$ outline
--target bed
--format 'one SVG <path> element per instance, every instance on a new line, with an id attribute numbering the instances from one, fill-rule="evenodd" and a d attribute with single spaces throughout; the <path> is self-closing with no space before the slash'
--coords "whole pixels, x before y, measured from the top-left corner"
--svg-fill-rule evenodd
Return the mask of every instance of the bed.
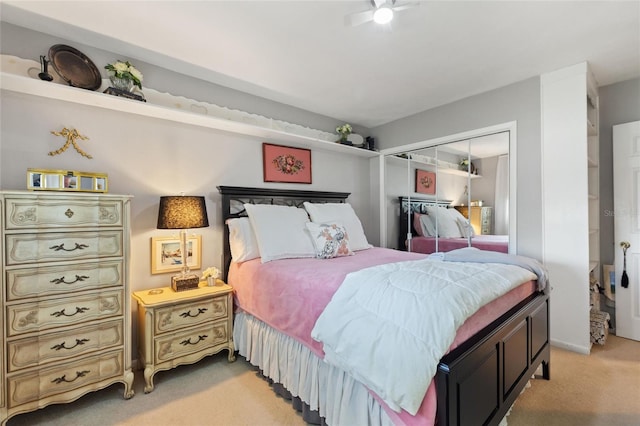
<path id="1" fill-rule="evenodd" d="M 294 312 L 306 314 L 308 323 L 316 318 L 312 311 L 322 309 L 322 299 L 331 299 L 330 285 L 306 284 L 296 276 L 278 275 L 277 267 L 295 263 L 298 273 L 304 274 L 304 266 L 325 283 L 329 283 L 328 277 L 318 271 L 311 259 L 290 259 L 262 264 L 256 260 L 232 264 L 229 240 L 229 228 L 224 226 L 224 275 L 234 287 L 236 301 L 242 306 L 236 313 L 234 325 L 234 342 L 241 355 L 257 366 L 276 387 L 294 397 L 295 405 L 302 409 L 307 421 L 325 421 L 329 424 L 426 424 L 436 422 L 440 425 L 497 424 L 505 415 L 531 376 L 542 365 L 542 377 L 549 379 L 549 305 L 548 290 L 538 291 L 529 283 L 529 290 L 521 290 L 527 283 L 513 290 L 512 299 L 504 305 L 493 310 L 493 318 L 487 325 L 475 323 L 461 335 L 456 336 L 456 347 L 440 359 L 434 379 L 427 392 L 434 400 L 431 414 L 421 411 L 414 415 L 398 414 L 360 382 L 342 370 L 322 361 L 322 349 L 307 336 L 310 325 L 291 318 Z M 343 193 L 232 187 L 219 187 L 222 197 L 222 220 L 246 216 L 243 203 L 302 206 L 305 201 L 316 203 L 343 203 L 349 194 Z M 411 259 L 420 260 L 424 255 L 377 248 L 372 248 L 351 257 L 333 259 L 337 276 L 348 273 L 352 259 L 358 259 L 361 268 L 386 256 L 388 262 Z M 301 282 L 303 292 L 320 289 L 317 306 L 295 304 L 298 290 L 287 287 L 271 287 L 264 283 L 254 286 L 266 273 L 265 265 L 275 270 L 276 282 Z M 267 311 L 277 312 L 276 318 L 266 318 Z"/>
<path id="2" fill-rule="evenodd" d="M 427 209 L 433 207 L 448 208 L 451 201 L 441 201 L 417 198 L 398 197 L 399 205 L 398 227 L 399 231 L 398 240 L 398 247 L 404 250 L 408 250 L 407 237 L 411 231 L 411 244 L 410 251 L 428 254 L 438 252 L 446 252 L 460 248 L 471 246 L 476 248 L 504 253 L 508 253 L 508 235 L 468 235 L 470 239 L 464 236 L 444 238 L 431 236 L 420 235 L 420 226 L 418 216 L 427 214 Z M 411 214 L 410 219 L 406 218 L 409 210 Z"/>

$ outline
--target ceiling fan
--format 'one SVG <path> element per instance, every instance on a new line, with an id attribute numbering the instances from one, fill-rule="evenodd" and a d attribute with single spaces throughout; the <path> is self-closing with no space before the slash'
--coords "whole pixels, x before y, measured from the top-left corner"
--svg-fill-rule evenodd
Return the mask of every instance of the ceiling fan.
<path id="1" fill-rule="evenodd" d="M 351 26 L 355 26 L 363 24 L 367 22 L 373 21 L 380 24 L 385 24 L 390 22 L 393 18 L 395 12 L 419 6 L 420 2 L 408 2 L 396 4 L 396 0 L 369 0 L 373 8 L 369 10 L 353 13 L 345 16 L 345 23 Z"/>

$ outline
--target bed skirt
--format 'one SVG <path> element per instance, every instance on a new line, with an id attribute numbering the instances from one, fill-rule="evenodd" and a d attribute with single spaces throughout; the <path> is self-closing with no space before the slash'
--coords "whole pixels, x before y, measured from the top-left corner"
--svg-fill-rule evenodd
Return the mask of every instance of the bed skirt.
<path id="1" fill-rule="evenodd" d="M 385 411 L 369 392 L 366 387 L 341 370 L 326 363 L 305 346 L 292 338 L 270 327 L 256 318 L 244 312 L 239 312 L 235 314 L 233 335 L 235 347 L 251 364 L 259 368 L 265 376 L 276 384 L 280 384 L 291 394 L 292 398 L 298 398 L 309 406 L 309 410 L 318 412 L 328 425 L 351 425 L 360 424 L 389 426 L 393 424 Z"/>

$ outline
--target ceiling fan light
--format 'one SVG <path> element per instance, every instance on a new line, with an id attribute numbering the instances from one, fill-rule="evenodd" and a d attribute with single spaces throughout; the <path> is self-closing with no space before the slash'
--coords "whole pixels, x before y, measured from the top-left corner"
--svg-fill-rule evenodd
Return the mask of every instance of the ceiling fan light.
<path id="1" fill-rule="evenodd" d="M 386 24 L 390 22 L 393 18 L 393 10 L 386 6 L 382 6 L 375 10 L 373 18 L 374 22 L 381 24 Z"/>

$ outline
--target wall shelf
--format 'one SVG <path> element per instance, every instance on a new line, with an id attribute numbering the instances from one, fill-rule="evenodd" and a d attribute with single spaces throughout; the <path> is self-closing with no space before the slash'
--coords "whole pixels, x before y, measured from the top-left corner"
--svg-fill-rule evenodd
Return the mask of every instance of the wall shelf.
<path id="1" fill-rule="evenodd" d="M 480 178 L 483 176 L 474 174 L 469 175 L 467 171 L 459 170 L 456 164 L 442 161 L 438 161 L 437 167 L 437 171 L 442 173 L 464 177 L 469 177 L 472 179 Z M 436 171 L 436 166 L 435 159 L 430 159 L 434 162 L 428 161 L 422 161 L 415 159 L 411 159 L 411 163 L 426 168 L 430 171 Z M 387 155 L 386 158 L 398 164 L 406 164 L 408 160 L 407 158 L 399 157 L 396 155 Z"/>
<path id="2" fill-rule="evenodd" d="M 3 71 L 0 74 L 0 86 L 1 90 L 95 107 L 131 114 L 197 126 L 237 134 L 255 137 L 268 142 L 285 143 L 291 146 L 337 152 L 349 155 L 371 158 L 380 156 L 379 152 L 340 144 L 308 135 L 286 131 L 287 128 L 294 128 L 298 131 L 317 134 L 326 137 L 327 133 L 280 121 L 239 111 L 235 111 L 202 102 L 195 101 L 182 97 L 160 92 L 147 88 L 143 89 L 148 102 L 132 100 L 46 81 Z M 237 116 L 240 121 L 203 114 L 203 110 L 206 106 L 219 108 Z M 186 105 L 194 111 L 174 108 L 152 102 L 152 100 L 164 99 L 164 103 L 182 106 L 186 102 L 192 102 Z M 263 122 L 267 126 L 254 124 L 259 121 Z"/>

